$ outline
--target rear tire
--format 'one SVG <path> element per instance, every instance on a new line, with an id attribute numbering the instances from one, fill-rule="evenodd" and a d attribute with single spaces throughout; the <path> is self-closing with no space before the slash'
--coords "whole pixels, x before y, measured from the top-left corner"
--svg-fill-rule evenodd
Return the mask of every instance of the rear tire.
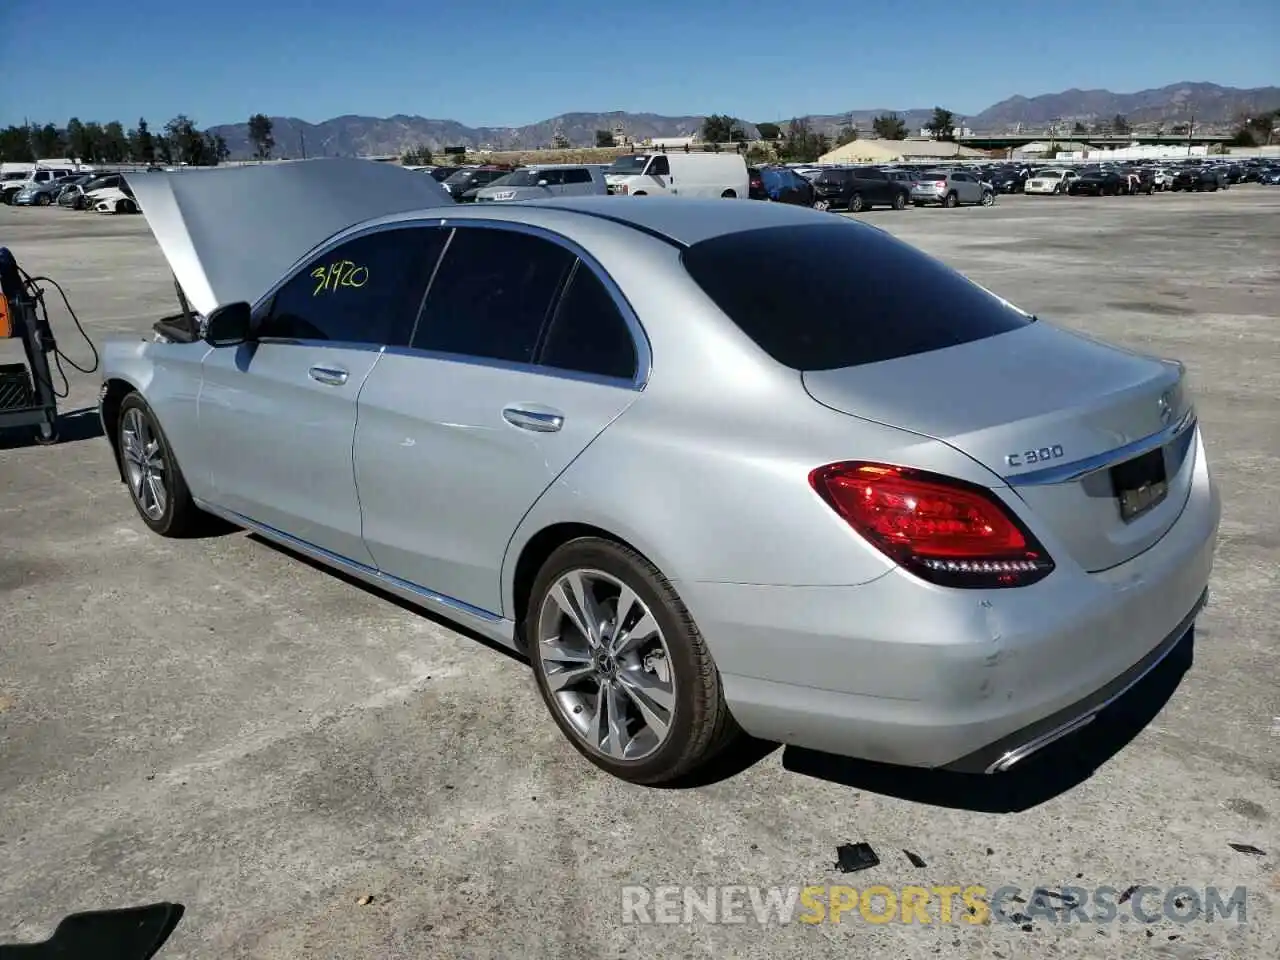
<path id="1" fill-rule="evenodd" d="M 631 783 L 651 785 L 674 781 L 707 764 L 742 733 L 728 710 L 716 665 L 691 615 L 669 581 L 648 560 L 631 549 L 603 538 L 585 537 L 570 541 L 553 552 L 535 578 L 525 616 L 524 634 L 538 690 L 559 729 L 581 754 L 601 769 Z M 590 640 L 576 624 L 584 624 L 594 636 Z"/>
<path id="2" fill-rule="evenodd" d="M 944 202 L 944 206 L 947 208 L 953 208 L 957 207 L 959 202 L 957 194 L 953 192 L 946 195 Z"/>
<path id="3" fill-rule="evenodd" d="M 864 211 L 864 201 L 861 193 L 854 193 L 851 197 L 848 204 L 848 210 L 852 213 L 858 213 Z"/>
<path id="4" fill-rule="evenodd" d="M 897 211 L 904 210 L 907 204 L 907 199 L 906 195 L 902 193 L 895 194 L 892 206 L 892 208 Z"/>
<path id="5" fill-rule="evenodd" d="M 721 199 L 736 199 L 737 195 L 735 190 L 730 189 L 724 191 L 721 195 Z"/>

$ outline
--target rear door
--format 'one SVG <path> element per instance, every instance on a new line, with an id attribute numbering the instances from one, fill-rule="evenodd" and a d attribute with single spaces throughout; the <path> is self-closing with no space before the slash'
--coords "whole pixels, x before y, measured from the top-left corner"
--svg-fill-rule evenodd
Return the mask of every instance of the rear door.
<path id="1" fill-rule="evenodd" d="M 610 280 L 556 238 L 524 232 L 504 224 L 467 221 L 454 229 L 414 331 L 403 347 L 387 349 L 361 392 L 354 450 L 365 541 L 380 570 L 472 610 L 502 614 L 500 571 L 508 542 L 526 512 L 577 455 L 638 396 L 640 365 L 635 328 Z"/>
<path id="2" fill-rule="evenodd" d="M 859 169 L 858 174 L 861 180 L 861 188 L 864 193 L 864 198 L 867 203 L 880 205 L 891 203 L 890 182 L 887 175 L 881 170 L 869 167 Z"/>
<path id="3" fill-rule="evenodd" d="M 211 350 L 205 360 L 197 413 L 202 444 L 209 455 L 215 504 L 349 560 L 371 566 L 372 559 L 363 544 L 352 457 L 358 394 L 392 332 L 413 323 L 433 262 L 432 235 L 414 226 L 372 232 L 347 241 L 311 260 L 293 275 L 263 307 L 255 342 Z"/>

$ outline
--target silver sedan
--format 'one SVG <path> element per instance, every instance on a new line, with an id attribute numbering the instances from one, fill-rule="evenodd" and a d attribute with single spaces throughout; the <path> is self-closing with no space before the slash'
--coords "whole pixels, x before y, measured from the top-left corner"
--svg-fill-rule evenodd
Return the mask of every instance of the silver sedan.
<path id="1" fill-rule="evenodd" d="M 580 753 L 614 775 L 642 784 L 673 780 L 704 764 L 740 734 L 892 763 L 995 773 L 1084 724 L 1184 641 L 1207 591 L 1220 508 L 1181 365 L 1102 345 L 1035 318 L 877 228 L 788 205 L 587 198 L 457 207 L 431 179 L 366 161 L 321 160 L 261 167 L 132 177 L 137 199 L 174 273 L 179 302 L 150 339 L 108 343 L 100 416 L 141 520 L 160 536 L 193 536 L 217 516 L 387 590 L 525 653 L 552 718 Z"/>

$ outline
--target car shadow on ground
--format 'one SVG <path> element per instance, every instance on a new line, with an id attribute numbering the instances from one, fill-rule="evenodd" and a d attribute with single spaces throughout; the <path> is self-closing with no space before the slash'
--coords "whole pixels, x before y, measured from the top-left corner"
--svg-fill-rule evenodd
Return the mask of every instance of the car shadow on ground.
<path id="1" fill-rule="evenodd" d="M 86 407 L 58 415 L 56 424 L 57 440 L 55 445 L 60 445 L 104 437 L 102 425 L 96 407 Z M 39 445 L 37 439 L 37 431 L 35 427 L 18 427 L 0 428 L 0 450 L 11 450 Z"/>
<path id="2" fill-rule="evenodd" d="M 1085 781 L 1148 726 L 1169 701 L 1194 660 L 1194 627 L 1157 667 L 1083 729 L 1049 745 L 1005 773 L 990 775 L 963 774 L 847 759 L 791 746 L 784 752 L 783 765 L 789 771 L 870 792 L 936 806 L 977 812 L 1000 813 L 1020 812 L 1034 808 L 1066 792 Z"/>
<path id="3" fill-rule="evenodd" d="M 280 552 L 295 560 L 327 575 L 332 576 L 356 588 L 371 593 L 408 612 L 431 621 L 446 629 L 456 632 L 514 660 L 527 663 L 526 657 L 448 618 L 413 604 L 388 591 L 375 586 L 335 568 L 314 560 L 306 555 L 268 539 L 256 533 L 250 532 L 247 537 L 255 542 Z"/>
<path id="4" fill-rule="evenodd" d="M 846 758 L 792 746 L 785 747 L 782 760 L 784 770 L 860 790 L 929 805 L 989 813 L 1019 812 L 1034 808 L 1080 785 L 1147 727 L 1169 701 L 1194 660 L 1194 627 L 1158 666 L 1083 729 L 1049 745 L 1005 773 L 993 775 L 962 774 Z M 402 609 L 465 636 L 507 657 L 527 665 L 527 657 L 455 622 L 264 537 L 250 532 L 249 538 L 354 587 L 374 594 Z M 711 762 L 688 776 L 660 785 L 665 789 L 696 789 L 734 778 L 778 750 L 781 744 L 742 736 Z"/>

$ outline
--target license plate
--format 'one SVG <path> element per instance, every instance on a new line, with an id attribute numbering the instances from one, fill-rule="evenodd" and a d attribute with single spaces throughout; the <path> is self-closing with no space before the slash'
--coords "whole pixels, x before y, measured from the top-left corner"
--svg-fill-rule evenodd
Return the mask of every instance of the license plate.
<path id="1" fill-rule="evenodd" d="M 1116 496 L 1119 503 L 1122 520 L 1128 523 L 1159 505 L 1167 497 L 1168 483 L 1163 448 L 1158 448 L 1112 468 L 1111 473 Z"/>

